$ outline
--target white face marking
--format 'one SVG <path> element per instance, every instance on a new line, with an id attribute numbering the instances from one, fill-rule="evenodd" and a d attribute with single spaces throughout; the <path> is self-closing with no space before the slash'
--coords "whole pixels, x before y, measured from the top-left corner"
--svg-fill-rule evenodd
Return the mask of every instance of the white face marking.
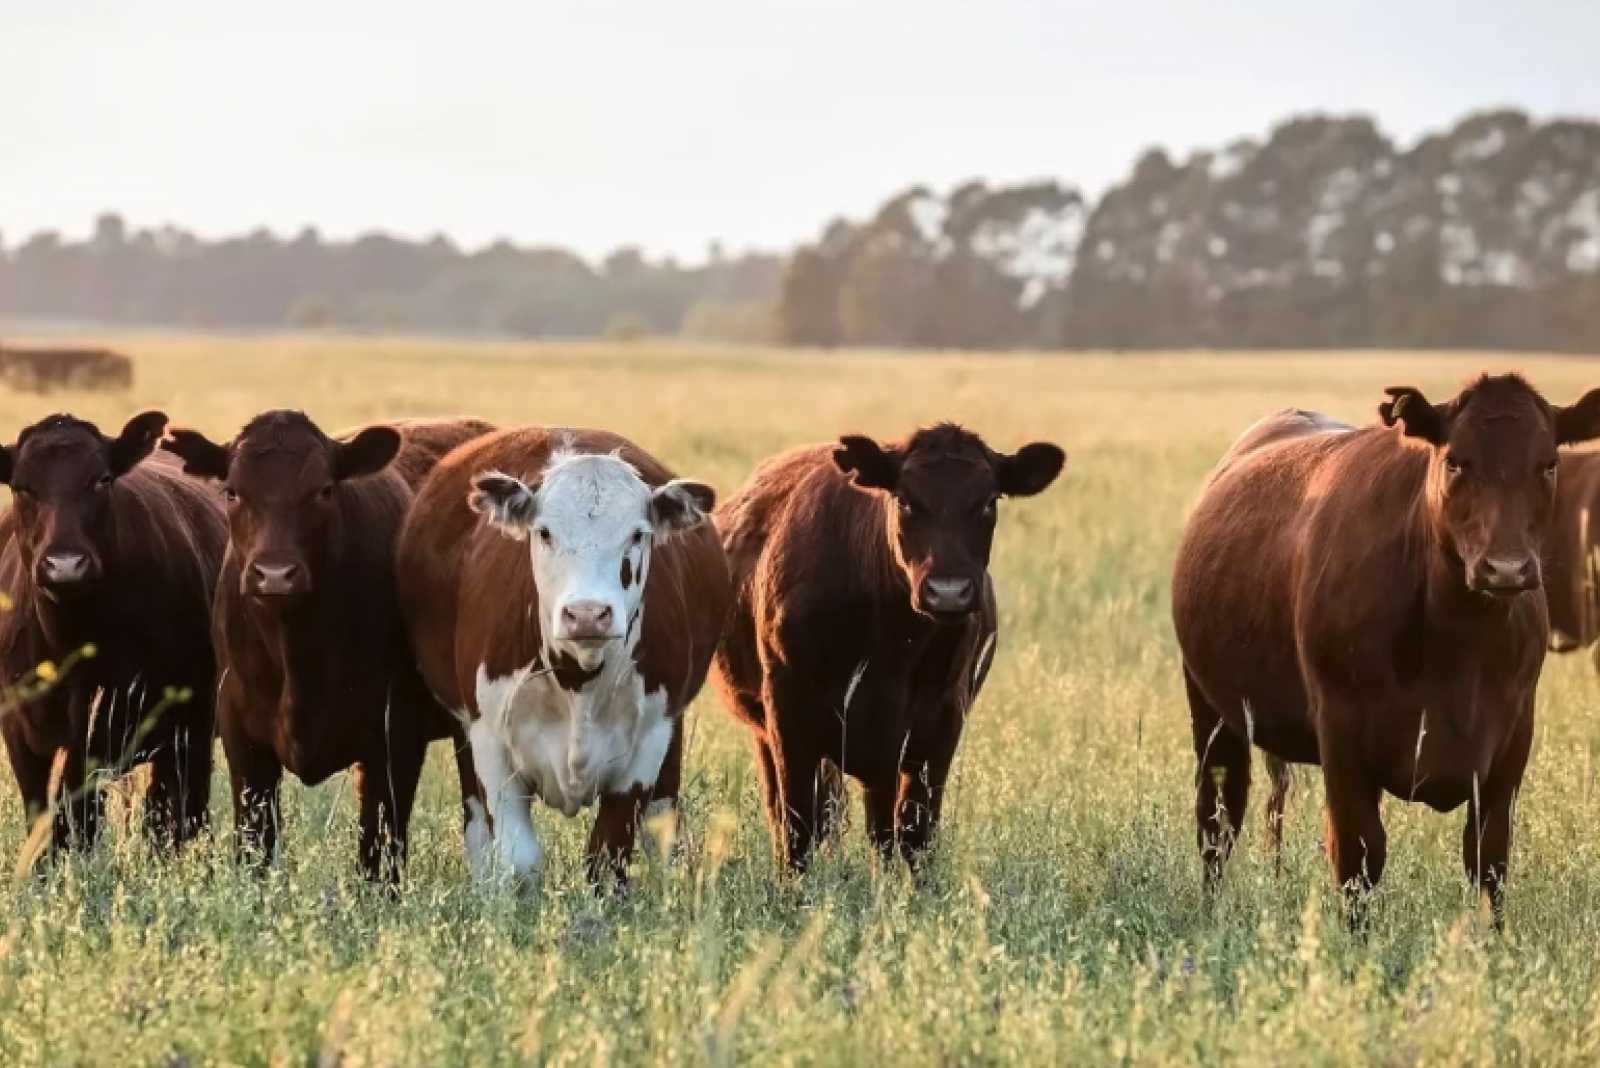
<path id="1" fill-rule="evenodd" d="M 527 540 L 537 597 L 541 637 L 547 652 L 571 657 L 586 671 L 596 670 L 620 645 L 638 634 L 653 539 L 702 521 L 713 497 L 709 488 L 678 479 L 654 489 L 644 482 L 633 467 L 616 455 L 560 452 L 551 458 L 534 489 L 510 476 L 487 471 L 475 478 L 472 505 L 509 535 Z"/>

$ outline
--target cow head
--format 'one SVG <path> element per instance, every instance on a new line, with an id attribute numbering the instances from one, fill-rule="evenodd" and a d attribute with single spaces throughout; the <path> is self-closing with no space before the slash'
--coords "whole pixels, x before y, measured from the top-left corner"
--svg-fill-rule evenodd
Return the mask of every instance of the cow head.
<path id="1" fill-rule="evenodd" d="M 1542 580 L 1540 561 L 1544 539 L 1550 527 L 1556 488 L 1558 446 L 1600 436 L 1600 390 L 1591 391 L 1570 409 L 1551 406 L 1518 375 L 1484 376 L 1447 403 L 1432 404 L 1414 387 L 1392 387 L 1379 410 L 1382 421 L 1431 449 L 1427 499 L 1436 531 L 1448 554 L 1462 565 L 1467 588 L 1486 595 L 1508 596 L 1539 589 Z"/>
<path id="2" fill-rule="evenodd" d="M 931 618 L 958 620 L 980 607 L 1000 497 L 1031 496 L 1051 485 L 1065 463 L 1065 452 L 1051 443 L 1031 443 L 1010 456 L 994 452 L 975 434 L 949 423 L 918 431 L 907 441 L 886 446 L 864 436 L 845 436 L 833 452 L 834 462 L 859 490 L 882 496 L 892 553 L 909 586 L 912 609 Z"/>
<path id="3" fill-rule="evenodd" d="M 116 482 L 152 452 L 168 420 L 164 413 L 152 411 L 133 417 L 115 439 L 104 436 L 94 425 L 67 415 L 54 415 L 22 431 L 15 445 L 0 448 L 0 481 L 10 486 L 14 497 L 20 555 L 38 587 L 52 597 L 93 588 L 105 575 L 107 559 L 114 535 L 112 497 Z"/>
<path id="4" fill-rule="evenodd" d="M 704 484 L 678 478 L 654 488 L 643 481 L 634 467 L 615 455 L 559 452 L 551 458 L 537 481 L 530 483 L 500 472 L 485 472 L 475 477 L 468 505 L 509 537 L 528 541 L 545 645 L 552 653 L 568 655 L 588 672 L 600 667 L 607 653 L 630 637 L 641 610 L 653 543 L 703 522 L 715 503 L 714 490 Z"/>
<path id="5" fill-rule="evenodd" d="M 232 550 L 240 564 L 240 593 L 261 603 L 288 604 L 314 591 L 341 522 L 337 496 L 341 483 L 381 472 L 396 455 L 401 445 L 400 433 L 390 426 L 367 427 L 346 442 L 328 438 L 303 412 L 275 411 L 256 416 L 231 442 L 220 446 L 193 429 L 175 429 L 161 447 L 183 458 L 186 473 L 223 482 Z"/>

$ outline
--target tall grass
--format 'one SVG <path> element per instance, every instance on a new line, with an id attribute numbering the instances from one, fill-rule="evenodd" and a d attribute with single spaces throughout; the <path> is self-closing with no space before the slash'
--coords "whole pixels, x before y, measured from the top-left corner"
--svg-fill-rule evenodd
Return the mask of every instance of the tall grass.
<path id="1" fill-rule="evenodd" d="M 1600 803 L 1594 786 L 1600 687 L 1584 657 L 1551 660 L 1540 692 L 1536 747 L 1518 812 L 1507 934 L 1489 932 L 1458 869 L 1463 816 L 1387 802 L 1391 858 L 1365 941 L 1344 933 L 1321 855 L 1320 780 L 1301 771 L 1290 799 L 1282 874 L 1263 850 L 1261 767 L 1243 841 L 1215 910 L 1202 906 L 1193 831 L 1193 756 L 1166 600 L 1172 549 L 1199 482 L 1232 435 L 1265 412 L 1291 403 L 1366 422 L 1387 384 L 1414 383 L 1440 399 L 1478 367 L 1521 367 L 1556 401 L 1600 381 L 1600 364 L 1577 360 L 1410 354 L 986 357 L 259 337 L 143 336 L 105 339 L 139 358 L 131 396 L 0 397 L 6 435 L 55 406 L 114 425 L 144 405 L 224 436 L 265 406 L 300 405 L 330 428 L 388 416 L 473 412 L 495 420 L 605 426 L 627 434 L 678 469 L 730 490 L 769 452 L 853 430 L 892 436 L 941 417 L 963 420 L 1001 448 L 1050 437 L 1071 453 L 1064 480 L 1038 499 L 1004 504 L 994 567 L 1003 613 L 999 653 L 957 761 L 946 825 L 924 887 L 867 855 L 859 818 L 802 880 L 777 878 L 744 737 L 708 696 L 691 710 L 681 851 L 671 864 L 641 856 L 630 896 L 601 902 L 584 885 L 581 855 L 589 821 L 535 811 L 552 863 L 540 891 L 523 897 L 467 884 L 451 766 L 432 752 L 418 805 L 408 886 L 397 902 L 363 884 L 356 863 L 356 809 L 342 776 L 317 789 L 287 786 L 285 859 L 262 880 L 232 867 L 224 771 L 213 782 L 215 837 L 171 862 L 156 861 L 129 823 L 114 821 L 101 846 L 17 885 L 0 923 L 0 1064 L 252 1064 L 931 1063 L 1593 1063 L 1600 1051 Z M 27 833 L 14 789 L 0 793 L 0 852 L 12 857 Z"/>

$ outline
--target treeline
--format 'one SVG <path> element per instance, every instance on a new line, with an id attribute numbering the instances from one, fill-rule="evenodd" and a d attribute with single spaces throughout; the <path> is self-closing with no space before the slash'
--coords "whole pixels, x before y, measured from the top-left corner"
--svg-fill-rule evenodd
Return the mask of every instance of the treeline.
<path id="1" fill-rule="evenodd" d="M 819 240 L 796 251 L 784 276 L 780 310 L 781 335 L 793 343 L 1076 348 L 1499 347 L 1600 352 L 1600 124 L 1585 122 L 1534 123 L 1522 113 L 1480 114 L 1402 151 L 1366 118 L 1305 118 L 1284 123 L 1262 143 L 1245 140 L 1177 162 L 1153 149 L 1090 209 L 1072 190 L 1049 184 L 996 191 L 972 184 L 944 197 L 919 188 L 892 199 L 870 221 L 832 223 Z"/>
<path id="2" fill-rule="evenodd" d="M 563 249 L 518 247 L 504 242 L 466 253 L 442 237 L 417 243 L 375 233 L 347 242 L 324 241 L 313 228 L 285 240 L 266 230 L 209 243 L 174 227 L 130 230 L 112 213 L 98 219 L 92 238 L 76 243 L 42 232 L 9 252 L 0 241 L 0 315 L 91 322 L 217 326 L 344 326 L 537 336 L 635 335 L 684 332 L 754 341 L 771 340 L 770 306 L 784 263 L 782 256 L 755 254 L 727 257 L 714 246 L 705 263 L 694 267 L 648 258 L 635 249 L 619 249 L 596 266 Z"/>
<path id="3" fill-rule="evenodd" d="M 1366 118 L 1299 118 L 1280 125 L 1262 142 L 1243 140 L 1178 161 L 1154 148 L 1096 202 L 1056 180 L 997 188 L 973 181 L 944 194 L 918 186 L 893 197 L 867 221 L 838 220 L 790 256 L 712 253 L 702 265 L 686 266 L 623 249 L 594 265 L 565 250 L 499 244 L 468 253 L 442 238 L 412 243 L 381 235 L 330 243 L 310 229 L 288 240 L 266 231 L 210 243 L 171 227 L 132 231 L 115 214 L 100 218 L 92 238 L 75 244 L 45 232 L 10 250 L 0 240 L 0 315 L 123 323 L 265 326 L 337 325 L 544 336 L 679 334 L 711 339 L 800 344 L 1009 348 L 1498 347 L 1600 352 L 1600 123 L 1567 121 L 1536 123 L 1517 111 L 1478 114 L 1402 150 Z"/>

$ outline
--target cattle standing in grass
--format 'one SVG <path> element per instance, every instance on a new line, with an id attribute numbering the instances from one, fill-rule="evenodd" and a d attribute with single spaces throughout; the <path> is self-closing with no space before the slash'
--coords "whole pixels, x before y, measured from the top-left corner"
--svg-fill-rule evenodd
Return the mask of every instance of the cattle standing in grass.
<path id="1" fill-rule="evenodd" d="M 23 430 L 15 445 L 0 449 L 0 480 L 12 488 L 13 506 L 0 521 L 0 584 L 12 603 L 0 617 L 0 650 L 7 682 L 14 688 L 44 661 L 74 663 L 47 693 L 0 713 L 6 746 L 30 822 L 57 804 L 52 840 L 58 847 L 72 837 L 87 845 L 97 836 L 103 804 L 93 769 L 120 773 L 148 761 L 153 772 L 145 797 L 146 826 L 165 844 L 191 838 L 206 819 L 212 761 L 214 662 L 209 636 L 210 603 L 226 536 L 221 508 L 162 457 L 145 462 L 163 433 L 166 415 L 150 411 L 131 420 L 116 439 L 105 437 L 90 423 L 60 414 Z M 52 766 L 63 755 L 57 796 L 51 797 Z M 74 658 L 87 645 L 94 645 L 93 657 Z"/>
<path id="2" fill-rule="evenodd" d="M 1560 460 L 1553 527 L 1546 553 L 1545 588 L 1551 628 L 1551 648 L 1558 652 L 1569 652 L 1592 645 L 1600 635 L 1600 452 L 1565 453 Z M 1596 649 L 1596 664 L 1600 667 L 1600 649 Z"/>
<path id="3" fill-rule="evenodd" d="M 416 484 L 447 449 L 492 428 L 471 420 L 374 426 L 336 440 L 329 438 L 300 412 L 275 411 L 258 416 L 228 445 L 217 445 L 193 430 L 175 430 L 163 447 L 183 458 L 188 473 L 223 482 L 230 534 L 214 608 L 214 637 L 221 673 L 217 722 L 229 763 L 240 844 L 267 862 L 275 852 L 279 822 L 277 794 L 284 767 L 310 785 L 354 764 L 360 809 L 360 859 L 368 877 L 396 879 L 404 860 L 410 812 L 427 745 L 433 739 L 455 737 L 464 798 L 477 795 L 471 764 L 455 721 L 434 703 L 416 673 L 396 601 L 393 547 Z"/>
<path id="4" fill-rule="evenodd" d="M 767 461 L 716 516 L 735 577 L 735 613 L 717 660 L 717 685 L 731 711 L 752 728 L 765 805 L 777 852 L 798 870 L 842 797 L 817 798 L 823 760 L 863 783 L 868 835 L 882 851 L 899 848 L 912 861 L 927 845 L 939 819 L 944 789 L 968 709 L 984 680 L 997 634 L 996 606 L 987 568 L 1000 497 L 1035 495 L 1053 482 L 1066 458 L 1054 444 L 1032 443 L 1013 455 L 998 455 L 972 433 L 946 423 L 887 447 L 863 436 L 796 450 Z"/>
<path id="5" fill-rule="evenodd" d="M 1600 433 L 1600 390 L 1567 409 L 1552 407 L 1518 376 L 1482 377 L 1448 403 L 1432 405 L 1414 388 L 1391 389 L 1378 426 L 1354 429 L 1311 413 L 1285 410 L 1258 423 L 1224 456 L 1189 522 L 1177 559 L 1172 599 L 1198 759 L 1196 814 L 1207 885 L 1215 885 L 1246 811 L 1252 743 L 1284 761 L 1322 765 L 1329 822 L 1327 846 L 1335 877 L 1354 905 L 1383 872 L 1387 845 L 1378 807 L 1383 792 L 1444 811 L 1470 805 L 1462 844 L 1466 872 L 1500 914 L 1514 806 L 1533 734 L 1534 697 L 1548 632 L 1539 565 L 1556 491 L 1557 447 Z"/>
<path id="6" fill-rule="evenodd" d="M 715 496 L 706 485 L 674 478 L 659 462 L 617 435 L 589 430 L 560 431 L 530 428 L 501 432 L 454 451 L 422 486 L 399 546 L 402 605 L 425 678 L 436 695 L 470 724 L 468 734 L 488 807 L 478 833 L 477 875 L 499 867 L 522 879 L 538 870 L 543 854 L 528 817 L 532 795 L 569 816 L 599 801 L 587 854 L 591 878 L 624 877 L 640 818 L 653 801 L 675 802 L 679 787 L 684 710 L 702 684 L 731 600 L 726 561 L 707 518 Z"/>

